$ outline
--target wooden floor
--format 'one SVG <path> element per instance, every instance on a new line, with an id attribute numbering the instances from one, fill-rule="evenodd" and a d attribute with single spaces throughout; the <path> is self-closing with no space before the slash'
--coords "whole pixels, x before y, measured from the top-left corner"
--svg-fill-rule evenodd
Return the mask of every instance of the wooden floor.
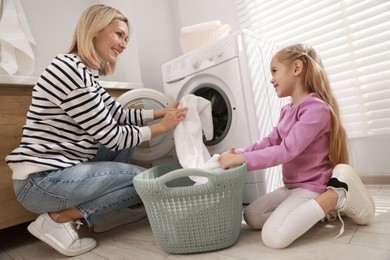
<path id="1" fill-rule="evenodd" d="M 366 226 L 358 226 L 344 216 L 346 233 L 338 239 L 333 238 L 339 233 L 340 221 L 326 222 L 320 222 L 286 249 L 279 250 L 268 248 L 261 241 L 260 231 L 250 230 L 243 221 L 240 239 L 232 247 L 222 250 L 208 253 L 185 255 L 175 255 L 169 254 L 160 249 L 154 238 L 147 219 L 135 223 L 120 227 L 105 233 L 96 234 L 86 227 L 81 229 L 80 236 L 90 236 L 97 240 L 98 246 L 86 254 L 72 258 L 63 256 L 50 247 L 30 235 L 26 229 L 28 223 L 0 231 L 0 259 L 4 260 L 13 259 L 86 259 L 96 260 L 105 259 L 145 259 L 149 260 L 158 259 L 228 259 L 265 259 L 280 260 L 289 259 L 294 260 L 319 259 L 390 260 L 390 185 L 366 185 L 376 202 L 376 213 L 373 222 Z"/>

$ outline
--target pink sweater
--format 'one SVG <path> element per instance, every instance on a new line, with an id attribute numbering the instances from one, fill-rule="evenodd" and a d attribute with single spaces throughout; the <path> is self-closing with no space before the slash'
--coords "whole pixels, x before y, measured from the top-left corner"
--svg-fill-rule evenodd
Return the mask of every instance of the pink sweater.
<path id="1" fill-rule="evenodd" d="M 330 119 L 330 112 L 326 103 L 318 98 L 317 94 L 311 93 L 296 107 L 292 107 L 290 103 L 282 108 L 280 117 L 278 123 L 267 137 L 245 148 L 236 149 L 236 153 L 243 153 L 249 171 L 254 170 L 262 169 L 282 164 L 283 170 L 283 181 L 286 188 L 304 188 L 316 192 L 321 193 L 325 191 L 326 185 L 332 174 L 332 167 L 328 158 L 330 143 L 329 137 L 331 124 Z"/>

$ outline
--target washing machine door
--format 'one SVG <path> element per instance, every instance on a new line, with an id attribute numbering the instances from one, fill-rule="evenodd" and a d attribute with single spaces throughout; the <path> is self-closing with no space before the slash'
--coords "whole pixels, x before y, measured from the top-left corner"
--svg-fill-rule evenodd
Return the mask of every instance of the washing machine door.
<path id="1" fill-rule="evenodd" d="M 229 150 L 231 146 L 241 147 L 244 145 L 235 143 L 237 138 L 237 113 L 243 109 L 242 106 L 237 106 L 235 99 L 236 99 L 227 85 L 220 77 L 206 73 L 201 73 L 191 78 L 182 85 L 177 98 L 179 100 L 186 95 L 191 94 L 202 97 L 210 101 L 212 109 L 213 125 L 213 138 L 209 140 L 203 139 L 204 143 L 211 154 L 221 153 Z M 242 140 L 246 135 L 242 132 Z M 236 86 L 235 81 L 230 81 Z"/>
<path id="2" fill-rule="evenodd" d="M 169 132 L 162 134 L 151 139 L 150 141 L 144 142 L 138 146 L 136 148 L 132 157 L 132 160 L 137 162 L 150 164 L 165 157 L 171 153 L 174 147 L 173 135 L 173 131 L 169 131 Z M 138 89 L 130 90 L 119 96 L 116 100 L 126 108 L 160 109 L 165 108 L 172 101 L 162 93 L 154 89 L 142 88 Z M 159 121 L 155 120 L 149 123 L 153 124 Z"/>

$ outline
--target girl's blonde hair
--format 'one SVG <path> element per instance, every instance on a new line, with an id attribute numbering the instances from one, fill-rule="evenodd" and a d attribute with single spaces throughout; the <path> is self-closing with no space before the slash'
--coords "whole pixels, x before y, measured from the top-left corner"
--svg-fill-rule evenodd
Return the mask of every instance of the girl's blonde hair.
<path id="1" fill-rule="evenodd" d="M 97 53 L 95 49 L 95 38 L 100 31 L 101 31 L 115 19 L 118 19 L 124 22 L 129 26 L 127 18 L 120 12 L 118 10 L 108 6 L 100 4 L 97 4 L 90 7 L 83 12 L 76 27 L 70 48 L 68 53 L 76 54 L 86 65 L 92 69 L 98 70 L 100 75 L 106 75 L 111 74 L 115 71 L 116 63 L 110 63 L 102 60 Z"/>
<path id="2" fill-rule="evenodd" d="M 289 65 L 293 64 L 296 60 L 300 60 L 304 65 L 304 82 L 306 89 L 310 93 L 316 93 L 323 101 L 327 103 L 330 110 L 331 116 L 330 150 L 329 158 L 332 165 L 334 166 L 341 163 L 345 163 L 348 164 L 349 160 L 348 155 L 347 136 L 340 119 L 339 107 L 331 89 L 328 77 L 323 65 L 321 58 L 311 46 L 304 44 L 295 44 L 282 49 L 276 53 L 276 57 L 283 63 Z"/>

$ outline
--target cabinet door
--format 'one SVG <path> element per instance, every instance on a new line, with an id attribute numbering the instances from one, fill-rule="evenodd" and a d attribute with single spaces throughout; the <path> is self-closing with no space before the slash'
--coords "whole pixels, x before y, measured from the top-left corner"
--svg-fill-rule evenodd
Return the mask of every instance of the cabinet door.
<path id="1" fill-rule="evenodd" d="M 15 148 L 19 145 L 22 132 L 22 127 L 25 122 L 27 113 L 31 100 L 31 96 L 32 86 L 14 86 L 0 85 L 0 128 L 2 133 L 0 145 L 0 203 L 1 207 L 0 214 L 0 229 L 19 224 L 35 219 L 36 215 L 24 209 L 16 199 L 12 183 L 12 173 L 5 161 L 5 157 Z"/>

